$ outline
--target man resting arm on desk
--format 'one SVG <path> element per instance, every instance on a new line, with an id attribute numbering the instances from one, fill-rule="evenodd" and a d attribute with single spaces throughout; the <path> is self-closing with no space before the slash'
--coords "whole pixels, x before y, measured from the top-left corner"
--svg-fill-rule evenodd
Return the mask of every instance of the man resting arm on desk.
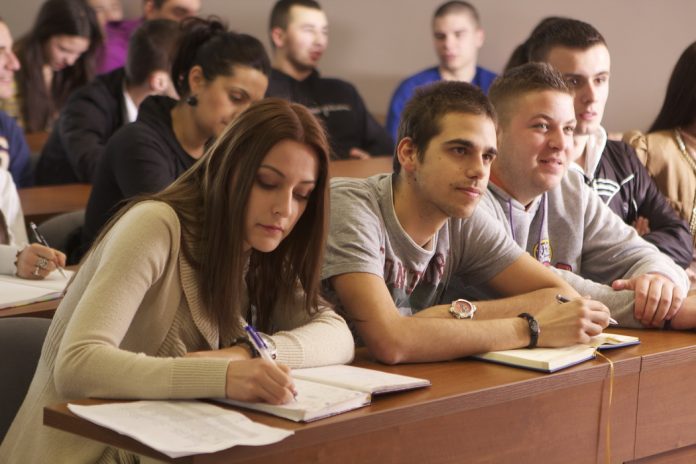
<path id="1" fill-rule="evenodd" d="M 66 257 L 62 252 L 37 244 L 28 244 L 26 229 L 18 193 L 9 172 L 0 169 L 0 274 L 13 275 L 28 279 L 43 279 L 58 266 L 63 268 L 66 263 Z"/>
<path id="2" fill-rule="evenodd" d="M 373 356 L 385 363 L 433 361 L 455 358 L 486 351 L 534 346 L 564 346 L 587 341 L 608 325 L 609 311 L 602 303 L 583 299 L 566 283 L 517 247 L 491 217 L 475 208 L 486 189 L 491 163 L 496 155 L 496 127 L 494 110 L 481 91 L 466 83 L 442 82 L 418 90 L 403 113 L 393 175 L 380 175 L 363 180 L 337 179 L 332 183 L 330 236 L 322 277 L 331 294 L 339 300 L 345 314 L 352 322 Z M 507 299 L 478 303 L 473 319 L 473 304 L 465 301 L 451 303 L 442 297 L 453 274 L 464 277 L 471 284 L 488 284 Z M 573 302 L 560 306 L 554 300 L 559 293 L 573 297 Z"/>

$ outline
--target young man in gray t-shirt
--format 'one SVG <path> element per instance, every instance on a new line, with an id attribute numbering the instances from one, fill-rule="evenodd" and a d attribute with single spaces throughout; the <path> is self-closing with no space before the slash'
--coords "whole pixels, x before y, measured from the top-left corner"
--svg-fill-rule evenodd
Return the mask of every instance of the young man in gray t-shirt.
<path id="1" fill-rule="evenodd" d="M 580 298 L 570 286 L 517 247 L 491 217 L 475 209 L 486 188 L 491 163 L 496 155 L 496 131 L 494 110 L 481 91 L 467 83 L 441 82 L 418 90 L 403 112 L 393 174 L 363 179 L 336 179 L 332 182 L 330 229 L 325 264 L 322 274 L 326 286 L 371 352 L 379 360 L 388 363 L 444 360 L 492 350 L 539 346 L 564 346 L 588 341 L 590 336 L 600 333 L 609 321 L 608 309 L 601 303 Z M 465 300 L 444 303 L 442 295 L 454 275 L 475 284 L 486 284 L 508 298 L 474 304 Z M 560 293 L 574 298 L 571 303 L 560 305 L 553 299 Z"/>

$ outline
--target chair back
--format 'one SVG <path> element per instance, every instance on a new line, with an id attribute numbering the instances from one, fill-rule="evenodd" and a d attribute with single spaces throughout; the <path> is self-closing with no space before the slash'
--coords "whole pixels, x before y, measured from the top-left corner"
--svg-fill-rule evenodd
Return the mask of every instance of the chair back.
<path id="1" fill-rule="evenodd" d="M 0 318 L 0 443 L 1 443 L 25 397 L 37 366 L 44 340 L 52 319 L 24 317 L 10 318 L 12 317 Z"/>

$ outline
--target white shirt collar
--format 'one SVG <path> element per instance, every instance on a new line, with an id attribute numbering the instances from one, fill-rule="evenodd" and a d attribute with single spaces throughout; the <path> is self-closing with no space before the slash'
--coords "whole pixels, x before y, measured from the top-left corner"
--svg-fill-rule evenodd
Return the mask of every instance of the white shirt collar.
<path id="1" fill-rule="evenodd" d="M 134 122 L 137 118 L 138 112 L 138 107 L 137 107 L 127 91 L 124 83 L 123 89 L 123 93 L 125 104 L 125 111 L 126 123 L 130 123 Z"/>
<path id="2" fill-rule="evenodd" d="M 584 166 L 580 166 L 577 162 L 573 162 L 569 167 L 579 172 L 588 178 L 593 179 L 595 172 L 607 143 L 608 138 L 606 130 L 600 126 L 597 131 L 589 135 L 585 149 Z"/>

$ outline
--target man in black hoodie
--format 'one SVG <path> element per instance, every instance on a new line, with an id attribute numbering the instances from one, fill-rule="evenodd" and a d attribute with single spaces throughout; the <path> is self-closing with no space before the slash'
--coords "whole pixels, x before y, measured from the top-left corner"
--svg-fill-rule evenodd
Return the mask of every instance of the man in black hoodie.
<path id="1" fill-rule="evenodd" d="M 72 95 L 63 109 L 43 150 L 36 169 L 35 177 L 37 185 L 76 183 L 93 183 L 97 162 L 102 156 L 109 138 L 123 125 L 135 121 L 140 103 L 149 95 L 176 95 L 169 77 L 174 47 L 179 36 L 179 26 L 175 21 L 161 19 L 143 22 L 130 39 L 126 66 L 99 76 L 92 82 Z"/>
<path id="2" fill-rule="evenodd" d="M 356 88 L 348 82 L 338 79 L 320 77 L 316 67 L 328 44 L 328 24 L 326 16 L 317 2 L 313 0 L 279 0 L 272 10 L 270 24 L 270 37 L 274 52 L 274 65 L 266 95 L 282 98 L 303 104 L 325 123 L 331 141 L 333 156 L 340 159 L 349 158 L 367 158 L 373 155 L 392 155 L 393 145 L 391 138 L 384 128 L 378 124 L 368 111 Z"/>

